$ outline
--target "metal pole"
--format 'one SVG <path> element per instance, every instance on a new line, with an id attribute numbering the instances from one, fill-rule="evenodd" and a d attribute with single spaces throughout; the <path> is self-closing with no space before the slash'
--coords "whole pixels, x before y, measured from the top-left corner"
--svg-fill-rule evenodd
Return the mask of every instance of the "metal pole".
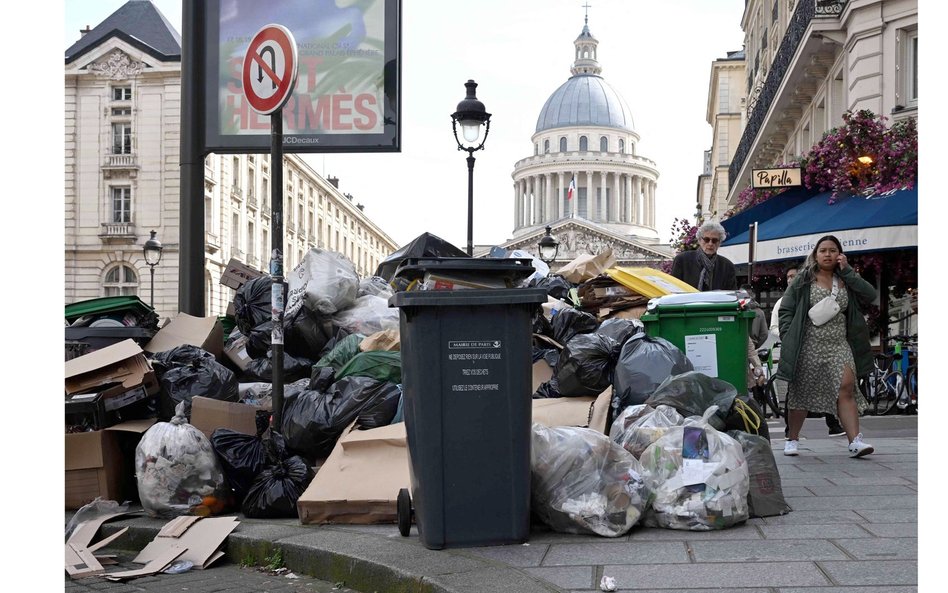
<path id="1" fill-rule="evenodd" d="M 272 227 L 270 273 L 272 278 L 271 299 L 271 317 L 273 326 L 271 334 L 272 370 L 272 429 L 282 433 L 283 383 L 283 323 L 284 303 L 283 258 L 284 229 L 283 224 L 283 125 L 281 108 L 271 114 L 271 193 L 271 221 Z"/>
<path id="2" fill-rule="evenodd" d="M 475 159 L 472 152 L 469 152 L 469 156 L 467 157 L 468 169 L 468 218 L 467 241 L 467 252 L 468 256 L 473 256 L 473 172 Z"/>
<path id="3" fill-rule="evenodd" d="M 204 209 L 204 160 L 205 156 L 204 135 L 204 40 L 203 36 L 205 16 L 204 2 L 199 0 L 184 0 L 182 7 L 182 32 L 180 154 L 180 234 L 178 300 L 178 311 L 203 318 L 205 312 L 204 291 L 205 248 Z"/>
<path id="4" fill-rule="evenodd" d="M 149 265 L 150 267 L 151 284 L 150 293 L 150 304 L 153 309 L 154 307 L 154 265 Z"/>

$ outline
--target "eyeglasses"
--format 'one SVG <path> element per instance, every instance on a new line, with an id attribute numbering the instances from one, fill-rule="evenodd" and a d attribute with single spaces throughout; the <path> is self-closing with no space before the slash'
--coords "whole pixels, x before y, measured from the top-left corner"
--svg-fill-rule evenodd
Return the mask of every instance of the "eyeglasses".
<path id="1" fill-rule="evenodd" d="M 706 243 L 710 243 L 715 244 L 720 243 L 721 239 L 716 237 L 702 237 L 702 241 Z"/>

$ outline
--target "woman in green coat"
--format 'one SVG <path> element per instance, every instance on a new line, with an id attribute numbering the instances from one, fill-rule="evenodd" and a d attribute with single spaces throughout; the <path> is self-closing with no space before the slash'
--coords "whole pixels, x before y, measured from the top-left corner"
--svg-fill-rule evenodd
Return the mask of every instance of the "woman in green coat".
<path id="1" fill-rule="evenodd" d="M 799 434 L 808 411 L 838 415 L 847 434 L 851 456 L 860 457 L 873 452 L 873 447 L 863 441 L 859 428 L 859 408 L 866 405 L 856 395 L 856 379 L 869 373 L 873 367 L 868 328 L 861 310 L 876 299 L 876 290 L 851 269 L 838 238 L 828 235 L 821 238 L 807 258 L 802 271 L 788 288 L 782 299 L 778 315 L 781 343 L 781 357 L 776 376 L 789 382 L 788 415 L 789 432 L 784 451 L 784 455 L 797 455 Z M 817 325 L 808 314 L 812 306 L 825 298 L 835 299 L 840 310 L 828 320 Z"/>

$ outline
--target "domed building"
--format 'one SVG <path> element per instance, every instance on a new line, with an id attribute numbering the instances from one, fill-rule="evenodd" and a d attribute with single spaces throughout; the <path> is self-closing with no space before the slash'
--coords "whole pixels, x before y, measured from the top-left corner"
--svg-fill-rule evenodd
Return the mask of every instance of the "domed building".
<path id="1" fill-rule="evenodd" d="M 533 155 L 517 162 L 512 175 L 514 182 L 514 237 L 502 247 L 536 252 L 536 245 L 549 225 L 560 244 L 554 268 L 584 253 L 597 254 L 610 245 L 620 265 L 642 265 L 667 259 L 674 254 L 667 247 L 658 245 L 659 237 L 655 227 L 656 192 L 659 175 L 656 163 L 638 153 L 639 134 L 635 130 L 632 114 L 624 99 L 602 76 L 598 56 L 598 41 L 589 30 L 588 14 L 582 31 L 575 41 L 575 59 L 570 69 L 571 77 L 552 93 L 541 109 L 532 139 Z"/>

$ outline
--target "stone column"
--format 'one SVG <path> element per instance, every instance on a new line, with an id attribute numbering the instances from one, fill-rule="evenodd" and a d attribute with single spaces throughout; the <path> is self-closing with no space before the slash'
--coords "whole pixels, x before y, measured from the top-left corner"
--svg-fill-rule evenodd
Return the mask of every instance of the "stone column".
<path id="1" fill-rule="evenodd" d="M 547 173 L 545 185 L 546 185 L 546 216 L 545 221 L 550 222 L 556 219 L 556 204 L 553 180 L 553 173 Z"/>
<path id="2" fill-rule="evenodd" d="M 655 180 L 650 181 L 650 211 L 651 217 L 650 226 L 654 228 L 656 225 L 656 194 L 657 184 Z"/>
<path id="3" fill-rule="evenodd" d="M 564 186 L 564 173 L 560 171 L 557 175 L 557 182 L 558 186 L 555 192 L 556 198 L 556 219 L 560 219 L 565 217 L 564 201 L 566 193 Z"/>
<path id="4" fill-rule="evenodd" d="M 625 189 L 624 203 L 625 207 L 623 222 L 630 223 L 632 222 L 632 176 L 628 174 L 624 175 Z"/>
<path id="5" fill-rule="evenodd" d="M 533 226 L 533 219 L 535 211 L 534 201 L 535 197 L 535 177 L 531 176 L 528 178 L 527 193 L 527 202 L 525 226 Z"/>
<path id="6" fill-rule="evenodd" d="M 601 193 L 600 212 L 600 221 L 604 222 L 608 220 L 607 199 L 607 180 L 608 174 L 604 171 L 600 171 L 600 189 Z"/>
<path id="7" fill-rule="evenodd" d="M 633 189 L 632 194 L 632 217 L 631 222 L 635 224 L 641 224 L 641 217 L 640 213 L 641 203 L 641 177 L 637 175 L 632 178 L 632 185 Z"/>
<path id="8" fill-rule="evenodd" d="M 619 206 L 620 202 L 620 174 L 617 172 L 613 174 L 613 187 L 612 198 L 609 205 L 609 222 L 621 222 L 619 214 L 620 208 Z"/>
<path id="9" fill-rule="evenodd" d="M 519 220 L 520 216 L 520 212 L 519 187 L 519 181 L 515 181 L 513 185 L 514 194 L 513 198 L 514 208 L 514 227 L 515 229 L 519 228 L 520 224 Z"/>

